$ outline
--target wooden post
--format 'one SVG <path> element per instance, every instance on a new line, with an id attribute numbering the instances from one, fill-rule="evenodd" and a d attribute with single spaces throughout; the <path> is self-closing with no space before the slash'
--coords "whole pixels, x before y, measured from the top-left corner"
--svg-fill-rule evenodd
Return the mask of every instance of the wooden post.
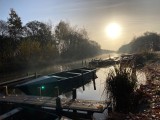
<path id="1" fill-rule="evenodd" d="M 72 98 L 74 101 L 77 97 L 76 88 L 73 88 L 72 93 Z"/>
<path id="2" fill-rule="evenodd" d="M 57 89 L 57 98 L 59 95 L 59 87 L 58 86 L 54 87 Z"/>
<path id="3" fill-rule="evenodd" d="M 94 90 L 96 90 L 96 86 L 95 79 L 95 72 L 93 70 L 93 74 L 92 78 L 93 82 Z"/>
<path id="4" fill-rule="evenodd" d="M 27 76 L 29 76 L 29 72 L 27 72 Z"/>
<path id="5" fill-rule="evenodd" d="M 76 88 L 73 88 L 72 93 L 72 100 L 75 100 L 77 97 Z M 77 112 L 77 110 L 73 110 L 74 115 L 76 116 Z"/>
<path id="6" fill-rule="evenodd" d="M 6 86 L 2 86 L 5 87 L 5 95 L 8 96 L 8 87 Z"/>
<path id="7" fill-rule="evenodd" d="M 61 100 L 58 96 L 56 99 L 56 110 L 58 114 L 60 114 L 62 110 Z"/>
<path id="8" fill-rule="evenodd" d="M 94 90 L 96 90 L 96 86 L 95 79 L 93 79 Z"/>
<path id="9" fill-rule="evenodd" d="M 85 66 L 87 66 L 87 63 L 85 59 Z"/>
<path id="10" fill-rule="evenodd" d="M 37 72 L 35 72 L 35 78 L 37 78 Z"/>
<path id="11" fill-rule="evenodd" d="M 75 100 L 77 97 L 76 88 L 73 88 L 72 93 L 72 100 Z M 77 113 L 77 110 L 73 110 L 73 112 L 76 116 Z"/>
<path id="12" fill-rule="evenodd" d="M 39 91 L 39 95 L 41 96 L 42 95 L 42 91 L 41 87 L 38 87 Z"/>
<path id="13" fill-rule="evenodd" d="M 83 71 L 81 71 L 82 81 L 83 92 L 85 90 L 84 81 Z"/>

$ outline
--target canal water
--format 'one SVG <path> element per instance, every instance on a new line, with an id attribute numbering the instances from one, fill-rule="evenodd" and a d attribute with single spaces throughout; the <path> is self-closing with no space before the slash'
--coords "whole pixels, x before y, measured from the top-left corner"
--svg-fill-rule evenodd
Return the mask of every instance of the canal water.
<path id="1" fill-rule="evenodd" d="M 75 85 L 77 89 L 77 97 L 78 99 L 91 100 L 106 100 L 107 96 L 106 87 L 106 79 L 109 72 L 109 71 L 113 69 L 113 66 L 110 67 L 102 68 L 97 69 L 96 73 L 97 77 L 95 80 L 96 84 L 96 90 L 94 90 L 93 82 L 92 80 L 88 83 L 85 84 L 85 89 L 84 91 L 82 86 L 77 86 Z M 83 67 L 87 65 L 89 61 L 91 61 L 93 59 L 107 59 L 109 57 L 117 57 L 120 55 L 116 54 L 105 54 L 98 56 L 95 58 L 91 58 L 83 60 L 83 63 L 82 61 L 78 61 L 66 64 L 61 65 L 57 65 L 51 66 L 47 68 L 36 71 L 42 75 L 45 75 L 56 72 L 64 71 L 77 68 Z M 72 96 L 72 88 L 69 87 L 69 86 L 65 86 L 61 88 L 59 88 L 59 89 L 59 93 L 58 90 L 56 88 L 53 96 L 57 96 L 57 94 L 60 93 L 60 97 L 65 98 L 71 98 Z M 144 72 L 139 70 L 137 73 L 138 83 L 138 85 L 143 84 L 145 84 L 146 78 L 145 74 Z"/>
<path id="2" fill-rule="evenodd" d="M 92 80 L 88 83 L 85 84 L 85 89 L 84 91 L 82 86 L 76 87 L 77 93 L 77 99 L 92 100 L 107 100 L 106 82 L 107 74 L 108 76 L 109 71 L 113 69 L 113 66 L 109 66 L 111 67 L 101 68 L 97 69 L 96 73 L 97 77 L 95 80 L 96 84 L 96 90 L 94 90 L 93 82 Z M 82 61 L 79 61 L 72 63 L 61 65 L 51 66 L 47 68 L 36 71 L 39 73 L 43 75 L 46 75 L 50 73 L 64 71 L 71 69 L 73 69 L 85 66 L 91 59 L 93 59 L 94 58 L 90 58 L 83 61 L 83 65 L 82 66 Z M 53 115 L 45 113 L 46 114 L 42 113 L 29 109 L 24 110 L 26 111 L 20 112 L 22 113 L 17 115 L 19 115 L 19 117 L 15 116 L 16 117 L 11 119 L 13 120 L 20 119 L 40 119 L 49 119 L 50 116 L 53 119 L 57 117 L 56 115 Z M 61 89 L 59 93 L 60 93 L 60 97 L 65 98 L 71 98 L 72 96 L 72 88 L 67 87 L 69 86 L 64 86 L 64 88 L 59 88 Z M 143 84 L 145 84 L 146 80 L 146 77 L 144 72 L 140 70 L 137 72 L 138 85 Z M 109 57 L 110 56 L 108 54 L 104 55 L 95 57 L 98 58 L 105 59 Z M 4 108 L 6 108 L 6 106 L 3 107 L 1 104 L 1 109 L 4 110 L 0 112 L 5 112 Z M 112 54 L 114 55 L 110 55 L 112 58 L 112 56 L 115 57 L 119 56 L 116 54 Z M 43 114 L 43 117 L 40 115 Z M 57 93 L 56 89 L 55 92 L 56 93 Z M 84 64 L 85 62 L 86 64 Z M 56 97 L 56 94 L 55 95 Z"/>
<path id="3" fill-rule="evenodd" d="M 114 69 L 113 66 L 111 67 L 103 68 L 99 68 L 96 73 L 97 77 L 96 82 L 96 90 L 94 90 L 93 82 L 92 81 L 89 83 L 85 85 L 85 89 L 84 91 L 82 87 L 77 88 L 77 99 L 92 100 L 103 100 L 101 101 L 109 99 L 107 95 L 106 86 L 106 79 L 109 72 L 109 71 Z M 138 88 L 141 84 L 145 84 L 146 82 L 146 78 L 145 73 L 139 70 L 136 74 L 137 76 L 138 84 Z M 62 94 L 61 97 L 71 98 L 72 94 L 72 92 L 69 92 Z"/>
<path id="4" fill-rule="evenodd" d="M 92 100 L 105 100 L 107 96 L 106 95 L 106 90 L 105 92 L 106 84 L 105 84 L 107 73 L 108 73 L 110 68 L 101 68 L 99 69 L 98 69 L 96 73 L 97 77 L 97 79 L 95 79 L 96 85 L 96 90 L 94 90 L 93 81 L 90 82 L 85 85 L 85 90 L 83 90 L 83 87 L 81 87 L 77 88 L 77 99 Z M 62 97 L 67 97 L 67 98 L 72 96 L 72 92 L 67 92 L 69 93 L 64 93 L 64 94 L 60 96 Z"/>
<path id="5" fill-rule="evenodd" d="M 96 76 L 97 74 L 97 79 L 95 80 L 96 84 L 96 90 L 94 90 L 93 81 L 89 82 L 90 83 L 85 84 L 85 89 L 84 91 L 82 86 L 81 86 L 77 88 L 77 99 L 92 100 L 105 100 L 107 99 L 106 84 L 106 79 L 108 74 L 110 70 L 113 70 L 113 66 L 110 67 L 102 68 L 97 69 Z M 59 71 L 63 71 L 67 70 L 81 67 L 86 65 L 84 63 L 88 64 L 89 61 L 94 58 L 89 58 L 91 59 L 86 59 L 82 61 L 78 61 L 73 63 L 62 65 L 50 67 L 47 69 L 40 71 L 45 73 L 46 71 L 48 72 L 54 69 L 57 69 Z M 140 70 L 136 73 L 138 81 L 138 87 L 141 84 L 145 84 L 146 80 L 146 77 L 144 72 Z M 106 59 L 110 57 L 117 57 L 120 55 L 118 54 L 105 54 L 98 56 L 93 59 Z M 62 90 L 60 97 L 65 98 L 70 98 L 72 97 L 72 93 L 71 91 L 67 92 Z M 65 89 L 68 86 L 64 86 Z M 83 62 L 83 66 L 82 64 Z"/>

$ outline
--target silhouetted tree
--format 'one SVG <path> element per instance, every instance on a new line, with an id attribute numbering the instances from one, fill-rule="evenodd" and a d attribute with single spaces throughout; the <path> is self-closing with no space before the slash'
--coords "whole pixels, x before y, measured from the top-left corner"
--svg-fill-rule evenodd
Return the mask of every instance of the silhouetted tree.
<path id="1" fill-rule="evenodd" d="M 52 41 L 53 39 L 51 29 L 52 31 L 52 27 L 42 22 L 36 21 L 32 21 L 28 23 L 27 23 L 24 28 L 24 35 L 27 37 L 29 37 L 35 40 L 38 40 L 41 44 L 42 45 L 44 46 L 48 41 Z"/>
<path id="2" fill-rule="evenodd" d="M 14 10 L 15 9 L 11 9 L 10 11 L 10 15 L 9 13 L 10 17 L 9 17 L 7 22 L 8 24 L 9 34 L 11 38 L 15 39 L 13 40 L 19 39 L 22 35 L 22 23 L 20 18 Z"/>
<path id="3" fill-rule="evenodd" d="M 61 22 L 55 27 L 55 34 L 56 40 L 58 40 L 60 44 L 59 43 L 59 48 L 61 55 L 61 57 L 66 58 L 82 59 L 83 58 L 95 55 L 100 51 L 100 47 L 97 43 L 90 40 L 89 39 L 87 33 L 85 29 L 79 29 L 76 27 L 72 27 L 67 23 L 63 21 L 59 21 Z"/>
<path id="4" fill-rule="evenodd" d="M 8 36 L 8 26 L 6 21 L 0 20 L 0 36 Z"/>
<path id="5" fill-rule="evenodd" d="M 119 48 L 119 52 L 128 52 L 132 53 L 141 52 L 149 52 L 156 51 L 160 51 L 160 35 L 156 33 L 151 32 L 147 32 L 143 34 L 143 35 L 133 39 L 130 43 Z"/>
<path id="6" fill-rule="evenodd" d="M 18 48 L 19 53 L 18 56 L 19 54 L 19 59 L 22 61 L 27 63 L 33 61 L 31 62 L 35 61 L 34 62 L 39 59 L 40 59 L 41 55 L 40 57 L 41 53 L 40 43 L 37 41 L 29 40 L 25 40 L 21 42 Z"/>
<path id="7" fill-rule="evenodd" d="M 30 65 L 31 66 L 37 66 L 41 64 L 45 65 L 51 63 L 53 63 L 54 60 L 59 57 L 66 58 L 70 60 L 81 59 L 87 57 L 89 57 L 95 55 L 100 51 L 100 47 L 96 42 L 89 40 L 89 38 L 85 29 L 79 29 L 75 27 L 70 26 L 70 24 L 63 21 L 60 21 L 58 25 L 55 28 L 53 33 L 51 24 L 49 24 L 41 22 L 35 20 L 35 21 L 28 22 L 25 26 L 22 26 L 22 23 L 20 18 L 17 14 L 12 8 L 10 11 L 9 17 L 7 22 L 0 20 L 0 67 L 4 67 L 6 71 L 20 70 L 26 68 Z"/>

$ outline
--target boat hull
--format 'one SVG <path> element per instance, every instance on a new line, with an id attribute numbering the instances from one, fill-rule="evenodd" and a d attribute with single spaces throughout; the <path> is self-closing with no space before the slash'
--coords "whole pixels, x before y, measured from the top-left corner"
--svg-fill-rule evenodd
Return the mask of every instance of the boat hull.
<path id="1" fill-rule="evenodd" d="M 91 80 L 96 78 L 95 71 L 96 73 L 96 69 L 82 68 L 78 69 L 76 69 L 62 72 L 58 73 L 54 73 L 47 76 L 48 77 L 43 77 L 47 79 L 45 80 L 44 81 L 42 77 L 42 81 L 40 78 L 33 80 L 30 82 L 22 84 L 16 86 L 16 88 L 18 88 L 26 94 L 29 95 L 35 95 L 50 96 L 55 97 L 53 96 L 58 96 L 60 94 L 71 91 L 73 88 L 77 88 L 82 86 L 91 81 Z M 43 87 L 45 88 L 42 88 Z"/>

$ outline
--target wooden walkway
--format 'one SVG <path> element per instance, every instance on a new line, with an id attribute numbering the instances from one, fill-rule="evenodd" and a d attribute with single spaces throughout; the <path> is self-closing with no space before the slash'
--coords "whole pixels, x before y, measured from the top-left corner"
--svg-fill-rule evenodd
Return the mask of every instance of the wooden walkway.
<path id="1" fill-rule="evenodd" d="M 11 86 L 16 84 L 19 83 L 27 81 L 31 79 L 36 78 L 40 76 L 39 74 L 32 74 L 34 75 L 30 75 L 23 77 L 11 80 L 5 81 L 0 83 L 0 86 Z"/>
<path id="2" fill-rule="evenodd" d="M 0 103 L 13 103 L 21 106 L 29 106 L 41 108 L 48 107 L 57 109 L 57 98 L 49 97 L 32 96 L 22 95 L 10 95 L 8 96 L 0 96 Z M 66 99 L 62 98 L 61 100 L 60 98 L 61 104 L 61 109 L 64 110 L 76 110 L 90 112 L 103 112 L 105 108 L 107 108 L 109 104 L 109 102 L 103 101 L 84 100 L 76 99 Z"/>

